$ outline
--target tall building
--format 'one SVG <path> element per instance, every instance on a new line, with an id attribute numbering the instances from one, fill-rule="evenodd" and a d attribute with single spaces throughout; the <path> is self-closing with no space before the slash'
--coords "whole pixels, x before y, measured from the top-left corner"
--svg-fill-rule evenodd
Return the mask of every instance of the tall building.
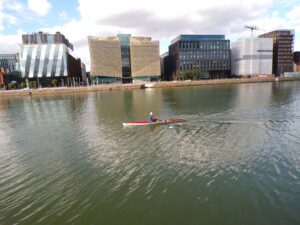
<path id="1" fill-rule="evenodd" d="M 300 72 L 300 51 L 296 51 L 298 52 L 294 52 L 294 72 Z"/>
<path id="2" fill-rule="evenodd" d="M 225 39 L 225 35 L 180 35 L 172 41 L 169 47 L 169 65 L 171 76 L 175 79 L 180 79 L 183 72 L 187 72 L 200 71 L 202 79 L 209 79 L 224 78 L 230 74 L 230 41 Z"/>
<path id="3" fill-rule="evenodd" d="M 173 80 L 172 79 L 170 68 L 169 57 L 169 52 L 167 52 L 165 53 L 160 56 L 161 64 L 161 76 L 162 80 L 167 81 Z"/>
<path id="4" fill-rule="evenodd" d="M 231 50 L 231 71 L 232 75 L 271 75 L 272 73 L 273 44 L 273 40 L 270 38 L 259 38 L 257 39 L 243 39 L 232 43 Z"/>
<path id="5" fill-rule="evenodd" d="M 272 38 L 273 40 L 273 64 L 272 73 L 276 76 L 280 76 L 284 74 L 286 72 L 293 72 L 293 60 L 294 38 L 294 30 L 277 30 L 270 32 L 258 36 L 261 38 Z"/>
<path id="6" fill-rule="evenodd" d="M 93 78 L 94 83 L 110 82 L 121 81 L 125 83 L 137 80 L 145 80 L 150 81 L 159 79 L 160 75 L 159 41 L 152 41 L 150 37 L 134 37 L 129 34 L 119 34 L 115 37 L 88 37 L 91 61 L 91 75 Z"/>
<path id="7" fill-rule="evenodd" d="M 58 32 L 54 34 L 50 34 L 41 32 L 37 33 L 22 35 L 22 43 L 19 50 L 20 60 L 20 66 L 22 77 L 31 80 L 35 80 L 40 82 L 41 86 L 47 86 L 52 80 L 56 80 L 59 85 L 68 85 L 70 86 L 77 85 L 82 82 L 81 65 L 81 60 L 77 58 L 73 55 L 73 45 L 65 37 L 65 36 Z"/>

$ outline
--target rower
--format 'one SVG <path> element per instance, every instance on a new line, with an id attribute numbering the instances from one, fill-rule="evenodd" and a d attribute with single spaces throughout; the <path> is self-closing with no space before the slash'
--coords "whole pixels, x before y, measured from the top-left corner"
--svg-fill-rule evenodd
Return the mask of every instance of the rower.
<path id="1" fill-rule="evenodd" d="M 156 122 L 159 120 L 152 114 L 154 113 L 150 112 L 149 122 L 152 123 L 152 122 Z"/>

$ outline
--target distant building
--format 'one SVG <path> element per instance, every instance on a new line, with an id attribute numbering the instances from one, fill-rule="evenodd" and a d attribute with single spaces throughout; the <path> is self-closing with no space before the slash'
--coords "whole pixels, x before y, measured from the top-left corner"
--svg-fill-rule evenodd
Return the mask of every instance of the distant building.
<path id="1" fill-rule="evenodd" d="M 294 52 L 294 72 L 300 72 L 300 52 L 298 51 L 299 52 Z"/>
<path id="2" fill-rule="evenodd" d="M 161 64 L 161 79 L 165 81 L 169 81 L 172 80 L 172 76 L 171 72 L 172 73 L 170 69 L 169 56 L 169 52 L 167 52 L 165 53 L 160 56 Z"/>
<path id="3" fill-rule="evenodd" d="M 159 79 L 160 75 L 159 41 L 152 41 L 150 37 L 134 37 L 129 34 L 120 34 L 115 37 L 88 37 L 91 61 L 91 75 L 93 78 L 94 83 L 121 81 L 125 83 L 134 81 L 135 80 L 145 80 L 150 81 Z"/>
<path id="4" fill-rule="evenodd" d="M 180 79 L 183 72 L 187 72 L 200 71 L 202 79 L 214 79 L 227 77 L 230 73 L 230 60 L 231 56 L 230 51 L 230 41 L 225 39 L 225 35 L 180 35 L 172 41 L 169 47 L 168 66 L 170 70 L 170 74 L 173 79 Z"/>
<path id="5" fill-rule="evenodd" d="M 4 75 L 7 75 L 12 73 L 13 72 L 17 72 L 18 74 L 20 70 L 19 65 L 19 55 L 17 54 L 0 54 L 0 85 L 2 85 L 5 83 L 4 80 Z"/>
<path id="6" fill-rule="evenodd" d="M 40 32 L 37 33 L 22 35 L 22 43 L 19 50 L 20 58 L 20 66 L 22 77 L 31 80 L 35 80 L 40 83 L 41 86 L 48 86 L 51 81 L 56 80 L 59 86 L 63 86 L 67 85 L 70 86 L 79 85 L 82 81 L 81 64 L 81 60 L 77 58 L 73 55 L 73 45 L 61 33 L 51 34 Z"/>
<path id="7" fill-rule="evenodd" d="M 16 52 L 16 54 L 0 54 L 0 69 L 2 73 L 7 73 L 7 74 L 14 71 L 19 71 L 19 56 Z"/>
<path id="8" fill-rule="evenodd" d="M 294 35 L 294 30 L 277 30 L 270 32 L 260 35 L 259 34 L 259 38 L 272 38 L 273 40 L 273 62 L 272 73 L 276 76 L 281 76 L 286 72 L 293 72 L 293 63 Z"/>
<path id="9" fill-rule="evenodd" d="M 231 50 L 231 71 L 232 75 L 263 75 L 261 74 L 267 75 L 271 75 L 272 73 L 273 44 L 273 40 L 270 38 L 260 38 L 256 39 L 243 39 L 232 43 Z"/>

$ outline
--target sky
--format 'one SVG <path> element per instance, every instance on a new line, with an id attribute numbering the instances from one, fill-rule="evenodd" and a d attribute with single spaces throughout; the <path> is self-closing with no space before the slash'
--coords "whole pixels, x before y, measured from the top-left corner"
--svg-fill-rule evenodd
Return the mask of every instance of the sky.
<path id="1" fill-rule="evenodd" d="M 187 0 L 183 1 L 159 0 L 110 0 L 106 1 L 88 0 L 0 0 L 0 53 L 16 53 L 22 40 L 20 35 L 40 31 L 52 33 L 59 31 L 65 35 L 74 46 L 74 52 L 90 69 L 90 60 L 87 36 L 114 36 L 119 33 L 128 33 L 139 36 L 149 36 L 160 41 L 160 53 L 167 52 L 171 40 L 180 34 L 225 34 L 227 39 L 234 41 L 243 38 L 251 38 L 251 32 L 243 27 L 247 25 L 256 26 L 260 29 L 255 32 L 256 35 L 277 29 L 295 29 L 295 51 L 300 51 L 300 0 L 208 0 Z"/>

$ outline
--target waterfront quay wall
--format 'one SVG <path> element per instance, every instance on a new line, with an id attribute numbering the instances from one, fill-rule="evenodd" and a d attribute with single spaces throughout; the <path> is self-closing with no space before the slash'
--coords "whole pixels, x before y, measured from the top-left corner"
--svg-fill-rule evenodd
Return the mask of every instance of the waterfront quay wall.
<path id="1" fill-rule="evenodd" d="M 44 95 L 59 94 L 76 93 L 93 92 L 102 91 L 125 90 L 138 89 L 145 88 L 148 86 L 152 88 L 178 87 L 193 86 L 219 85 L 234 84 L 252 83 L 271 82 L 296 81 L 300 81 L 300 78 L 284 77 L 279 78 L 261 78 L 239 79 L 226 79 L 210 80 L 188 81 L 175 81 L 157 82 L 145 84 L 106 84 L 93 86 L 81 87 L 70 87 L 48 88 L 33 89 L 19 90 L 4 90 L 0 91 L 0 97 L 15 96 L 23 96 Z"/>
<path id="2" fill-rule="evenodd" d="M 107 91 L 118 90 L 135 89 L 139 89 L 141 88 L 141 84 L 106 84 L 104 85 L 87 86 L 81 87 L 64 87 L 44 88 L 34 89 L 12 90 L 6 90 L 0 91 L 0 97 L 13 96 L 25 96 L 44 95 L 62 94 L 73 93 L 81 93 L 88 92 Z"/>
<path id="3" fill-rule="evenodd" d="M 164 82 L 160 82 L 156 83 L 152 86 L 150 87 L 154 88 L 171 87 L 195 86 L 208 85 L 228 84 L 235 84 L 252 83 L 271 82 L 293 81 L 300 81 L 300 78 L 292 78 L 283 77 L 279 78 L 259 78 L 239 79 L 224 79 L 208 80 L 188 81 L 180 81 Z"/>

